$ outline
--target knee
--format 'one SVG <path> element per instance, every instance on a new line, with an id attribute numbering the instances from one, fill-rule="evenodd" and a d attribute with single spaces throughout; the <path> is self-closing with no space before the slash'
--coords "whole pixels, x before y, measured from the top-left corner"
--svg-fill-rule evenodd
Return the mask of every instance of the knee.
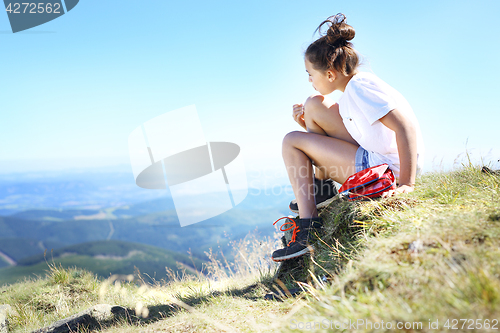
<path id="1" fill-rule="evenodd" d="M 282 144 L 283 149 L 291 147 L 294 147 L 300 135 L 304 134 L 304 132 L 297 131 L 293 131 L 285 135 Z"/>
<path id="2" fill-rule="evenodd" d="M 314 94 L 310 96 L 309 96 L 305 102 L 304 105 L 305 114 L 309 114 L 326 107 L 323 103 L 325 99 L 326 98 L 322 95 L 318 94 Z"/>

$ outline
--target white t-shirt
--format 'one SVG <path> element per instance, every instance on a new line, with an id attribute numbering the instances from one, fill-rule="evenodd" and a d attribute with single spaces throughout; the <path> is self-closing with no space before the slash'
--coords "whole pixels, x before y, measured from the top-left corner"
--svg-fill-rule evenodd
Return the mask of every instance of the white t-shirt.
<path id="1" fill-rule="evenodd" d="M 423 167 L 423 142 L 419 125 L 411 107 L 404 97 L 396 90 L 373 74 L 366 72 L 360 72 L 352 77 L 338 102 L 340 115 L 347 130 L 360 146 L 369 151 L 369 162 L 371 166 L 387 163 L 399 179 L 400 165 L 399 156 L 397 148 L 395 132 L 383 125 L 379 120 L 389 112 L 396 108 L 412 121 L 415 125 L 417 134 L 417 174 Z"/>

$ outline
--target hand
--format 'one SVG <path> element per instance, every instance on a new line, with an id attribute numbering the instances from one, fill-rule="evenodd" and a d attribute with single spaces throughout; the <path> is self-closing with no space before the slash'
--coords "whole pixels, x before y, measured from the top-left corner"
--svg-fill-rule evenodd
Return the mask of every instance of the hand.
<path id="1" fill-rule="evenodd" d="M 307 129 L 304 118 L 304 108 L 303 104 L 296 104 L 294 105 L 293 106 L 293 119 L 302 127 L 307 130 Z"/>
<path id="2" fill-rule="evenodd" d="M 391 190 L 384 193 L 383 193 L 382 197 L 384 198 L 394 196 L 398 194 L 405 193 L 409 193 L 413 191 L 414 191 L 414 186 L 410 185 L 400 185 L 400 186 L 395 189 L 396 190 Z"/>

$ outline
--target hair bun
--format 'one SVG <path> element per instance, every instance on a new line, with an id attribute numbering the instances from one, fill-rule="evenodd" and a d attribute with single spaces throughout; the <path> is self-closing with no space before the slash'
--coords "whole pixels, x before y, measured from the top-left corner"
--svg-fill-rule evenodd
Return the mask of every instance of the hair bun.
<path id="1" fill-rule="evenodd" d="M 351 40 L 355 37 L 355 32 L 354 28 L 346 23 L 346 17 L 343 13 L 338 13 L 337 15 L 331 16 L 323 22 L 320 25 L 317 30 L 319 31 L 320 35 L 325 36 L 326 42 L 332 46 L 337 47 L 346 45 L 347 42 Z M 325 35 L 321 31 L 322 26 L 326 24 L 329 27 Z"/>
<path id="2" fill-rule="evenodd" d="M 346 23 L 346 16 L 340 13 L 330 17 L 319 25 L 315 32 L 319 31 L 320 37 L 309 45 L 305 53 L 305 57 L 312 65 L 314 69 L 321 71 L 325 71 L 333 69 L 346 76 L 356 73 L 356 70 L 359 65 L 359 58 L 350 41 L 354 38 L 355 34 L 354 28 Z M 329 29 L 323 34 L 321 28 L 326 27 Z"/>

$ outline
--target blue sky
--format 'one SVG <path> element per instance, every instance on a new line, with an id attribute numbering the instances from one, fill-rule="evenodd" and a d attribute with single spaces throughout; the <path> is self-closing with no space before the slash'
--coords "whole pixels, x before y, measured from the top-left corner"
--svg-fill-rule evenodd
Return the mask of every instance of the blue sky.
<path id="1" fill-rule="evenodd" d="M 364 70 L 370 70 L 401 92 L 411 104 L 419 120 L 426 145 L 426 171 L 448 166 L 457 158 L 461 159 L 467 148 L 473 159 L 495 160 L 500 158 L 498 85 L 500 50 L 498 41 L 500 1 L 308 1 L 169 1 L 110 1 L 82 0 L 72 11 L 55 20 L 24 32 L 12 34 L 6 13 L 0 14 L 0 125 L 0 172 L 128 164 L 128 136 L 133 129 L 150 119 L 169 111 L 192 104 L 196 105 L 206 139 L 210 141 L 227 141 L 240 144 L 248 172 L 266 172 L 268 177 L 283 179 L 285 170 L 281 158 L 281 140 L 287 132 L 301 129 L 291 118 L 292 104 L 303 102 L 314 91 L 308 81 L 303 62 L 303 50 L 314 40 L 313 33 L 321 20 L 342 11 L 356 31 L 353 43 L 364 59 Z"/>

